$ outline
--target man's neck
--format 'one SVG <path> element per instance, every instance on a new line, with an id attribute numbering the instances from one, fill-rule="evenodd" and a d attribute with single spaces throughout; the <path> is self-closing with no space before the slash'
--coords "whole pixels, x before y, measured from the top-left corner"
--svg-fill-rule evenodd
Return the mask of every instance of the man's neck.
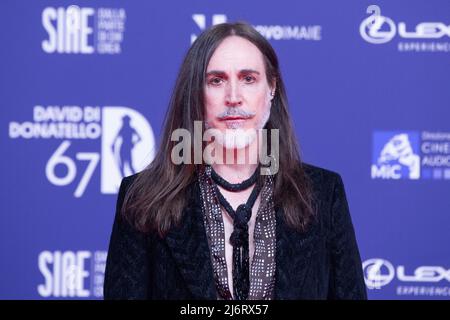
<path id="1" fill-rule="evenodd" d="M 238 150 L 236 149 L 225 149 L 226 158 L 223 164 L 213 164 L 212 166 L 215 171 L 223 178 L 227 181 L 231 183 L 239 183 L 251 177 L 257 168 L 259 164 L 254 160 L 258 157 L 250 157 L 250 152 L 255 152 L 251 146 L 247 146 L 246 148 Z"/>

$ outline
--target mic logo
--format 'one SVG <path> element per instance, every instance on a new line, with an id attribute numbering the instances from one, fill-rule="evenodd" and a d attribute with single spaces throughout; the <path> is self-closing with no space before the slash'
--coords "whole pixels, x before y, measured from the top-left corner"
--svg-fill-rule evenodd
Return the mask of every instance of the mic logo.
<path id="1" fill-rule="evenodd" d="M 421 159 L 419 153 L 419 134 L 416 132 L 374 132 L 373 141 L 373 160 L 371 170 L 371 175 L 372 179 L 410 179 L 415 180 L 420 178 L 421 169 L 420 164 Z"/>

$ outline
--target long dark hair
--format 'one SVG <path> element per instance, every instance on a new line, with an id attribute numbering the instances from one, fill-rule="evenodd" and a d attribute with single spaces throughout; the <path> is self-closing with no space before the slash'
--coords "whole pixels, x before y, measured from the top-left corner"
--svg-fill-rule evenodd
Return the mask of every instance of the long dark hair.
<path id="1" fill-rule="evenodd" d="M 178 143 L 171 141 L 172 131 L 181 128 L 187 129 L 193 136 L 194 130 L 194 121 L 204 121 L 204 87 L 206 70 L 210 59 L 216 49 L 225 38 L 232 35 L 240 36 L 254 44 L 263 54 L 268 84 L 276 82 L 276 89 L 269 119 L 265 127 L 267 129 L 279 129 L 279 170 L 275 176 L 274 197 L 275 206 L 283 208 L 285 221 L 293 228 L 304 231 L 315 214 L 311 186 L 301 162 L 297 142 L 288 112 L 288 104 L 284 84 L 280 73 L 278 59 L 274 50 L 268 41 L 251 26 L 246 23 L 225 23 L 214 26 L 200 35 L 189 49 L 180 68 L 165 119 L 161 143 L 154 159 L 146 169 L 139 173 L 127 192 L 122 209 L 122 214 L 139 230 L 143 232 L 154 231 L 163 237 L 173 225 L 180 223 L 187 200 L 189 186 L 194 180 L 198 169 L 202 165 L 188 164 L 176 165 L 171 160 L 172 148 Z"/>

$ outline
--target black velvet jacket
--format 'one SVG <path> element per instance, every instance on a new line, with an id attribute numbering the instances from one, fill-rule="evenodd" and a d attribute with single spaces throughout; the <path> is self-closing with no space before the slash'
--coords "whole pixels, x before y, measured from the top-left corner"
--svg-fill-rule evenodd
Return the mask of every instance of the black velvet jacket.
<path id="1" fill-rule="evenodd" d="M 109 246 L 104 283 L 104 299 L 170 299 L 174 300 L 195 299 L 217 299 L 211 259 L 202 216 L 200 191 L 197 183 L 193 185 L 191 198 L 184 212 L 183 221 L 180 227 L 172 229 L 164 239 L 151 235 L 144 235 L 138 232 L 125 221 L 119 213 L 127 189 L 134 177 L 123 178 L 119 193 L 114 223 Z M 318 221 L 311 225 L 306 233 L 301 233 L 291 229 L 283 222 L 283 210 L 276 207 L 276 242 L 276 266 L 275 299 L 367 299 L 360 256 L 355 237 L 342 180 L 338 174 L 321 168 L 305 164 L 306 173 L 311 179 L 318 202 Z"/>

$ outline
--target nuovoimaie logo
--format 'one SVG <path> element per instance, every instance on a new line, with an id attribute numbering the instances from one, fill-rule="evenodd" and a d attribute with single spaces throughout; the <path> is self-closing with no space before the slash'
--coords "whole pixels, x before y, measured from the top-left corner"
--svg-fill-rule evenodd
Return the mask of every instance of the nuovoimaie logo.
<path id="1" fill-rule="evenodd" d="M 131 175 L 140 171 L 153 160 L 155 149 L 155 142 L 152 129 L 146 118 L 134 109 L 120 106 L 107 106 L 103 107 L 95 106 L 48 106 L 36 105 L 33 109 L 33 120 L 21 122 L 13 121 L 9 122 L 9 138 L 14 139 L 26 139 L 33 143 L 37 143 L 35 139 L 56 140 L 61 141 L 54 152 L 50 154 L 47 163 L 42 165 L 47 179 L 51 184 L 60 187 L 64 187 L 74 184 L 74 197 L 82 197 L 98 166 L 101 162 L 101 181 L 100 191 L 104 194 L 112 194 L 117 193 L 122 178 Z M 83 144 L 82 140 L 101 140 L 101 147 L 93 152 L 85 150 L 90 143 Z"/>
<path id="2" fill-rule="evenodd" d="M 405 179 L 416 180 L 421 179 L 446 180 L 450 180 L 450 132 L 410 131 L 377 131 L 373 133 L 373 141 L 371 173 L 371 179 Z"/>
<path id="3" fill-rule="evenodd" d="M 197 13 L 192 15 L 192 18 L 195 23 L 199 29 L 200 31 L 204 31 L 206 29 L 207 25 L 207 16 L 204 14 Z M 213 26 L 219 24 L 228 22 L 227 21 L 227 16 L 224 14 L 213 14 L 211 18 L 211 25 Z M 196 34 L 191 34 L 191 44 L 196 40 L 198 35 Z"/>
<path id="4" fill-rule="evenodd" d="M 322 25 L 293 25 L 281 24 L 283 25 L 276 24 L 252 25 L 260 34 L 268 40 L 291 40 L 314 41 L 322 41 Z M 208 27 L 227 22 L 228 18 L 226 14 L 219 14 L 207 15 L 200 13 L 192 14 L 192 19 L 200 31 L 204 30 Z M 194 33 L 191 36 L 191 45 L 197 38 L 198 34 Z"/>

